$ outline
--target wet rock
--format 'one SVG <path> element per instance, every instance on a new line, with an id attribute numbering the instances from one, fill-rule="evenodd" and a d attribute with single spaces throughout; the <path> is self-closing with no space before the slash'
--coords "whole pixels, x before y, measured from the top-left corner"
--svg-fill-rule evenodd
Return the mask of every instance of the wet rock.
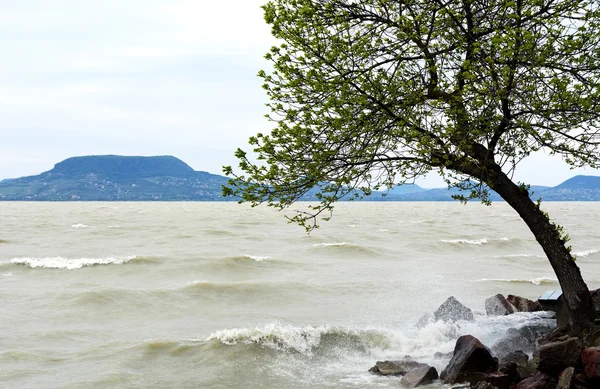
<path id="1" fill-rule="evenodd" d="M 581 357 L 584 347 L 580 339 L 575 337 L 570 337 L 566 339 L 544 344 L 539 347 L 539 357 L 540 361 L 538 366 L 538 370 L 549 375 L 556 377 L 567 367 L 575 367 L 580 365 Z"/>
<path id="2" fill-rule="evenodd" d="M 600 290 L 591 290 L 590 293 L 592 298 L 592 302 L 594 309 L 596 313 L 596 317 L 600 317 Z"/>
<path id="3" fill-rule="evenodd" d="M 418 386 L 425 385 L 429 384 L 438 379 L 438 375 L 437 370 L 433 367 L 426 365 L 413 369 L 409 372 L 401 379 L 401 382 L 406 388 L 410 389 L 414 388 Z"/>
<path id="4" fill-rule="evenodd" d="M 517 366 L 517 372 L 519 376 L 519 379 L 522 380 L 532 376 L 533 375 L 537 373 L 537 369 L 539 364 L 539 358 L 535 357 L 531 359 L 530 359 L 525 366 Z"/>
<path id="5" fill-rule="evenodd" d="M 423 328 L 430 324 L 434 322 L 434 318 L 433 314 L 429 313 L 426 313 L 419 319 L 415 325 L 416 328 Z"/>
<path id="6" fill-rule="evenodd" d="M 448 359 L 452 358 L 453 354 L 453 352 L 445 353 L 437 352 L 434 354 L 434 358 L 437 359 Z"/>
<path id="7" fill-rule="evenodd" d="M 452 383 L 469 381 L 470 373 L 480 372 L 485 373 L 496 372 L 498 369 L 498 359 L 492 356 L 490 350 L 476 338 L 470 335 L 463 335 L 457 341 L 454 351 L 453 356 L 448 365 L 441 374 L 440 377 L 445 383 Z"/>
<path id="8" fill-rule="evenodd" d="M 512 387 L 515 389 L 555 389 L 557 384 L 556 380 L 552 377 L 548 375 L 541 372 L 539 372 L 530 377 L 525 379 L 517 384 L 517 385 Z"/>
<path id="9" fill-rule="evenodd" d="M 484 381 L 479 383 L 473 388 L 476 389 L 500 389 L 487 382 Z"/>
<path id="10" fill-rule="evenodd" d="M 566 326 L 561 326 L 557 327 L 546 333 L 542 335 L 537 338 L 537 342 L 538 346 L 548 343 L 555 342 L 560 340 L 564 340 L 568 338 L 570 330 L 568 326 L 564 325 Z"/>
<path id="11" fill-rule="evenodd" d="M 489 316 L 502 316 L 511 314 L 517 312 L 516 308 L 510 303 L 507 300 L 501 293 L 486 299 L 485 304 L 486 314 Z"/>
<path id="12" fill-rule="evenodd" d="M 556 387 L 556 389 L 570 389 L 572 380 L 574 375 L 574 371 L 575 371 L 574 367 L 567 367 L 559 376 L 558 383 Z"/>
<path id="13" fill-rule="evenodd" d="M 509 353 L 503 357 L 500 361 L 500 366 L 506 366 L 510 364 L 514 364 L 518 366 L 526 366 L 529 360 L 529 356 L 524 352 L 520 350 L 518 350 Z"/>
<path id="14" fill-rule="evenodd" d="M 507 295 L 507 301 L 515 308 L 517 312 L 533 312 L 542 311 L 543 309 L 540 303 L 536 301 L 533 301 L 523 297 L 512 295 Z"/>
<path id="15" fill-rule="evenodd" d="M 377 361 L 374 367 L 369 369 L 370 372 L 386 376 L 391 375 L 404 375 L 413 369 L 427 365 L 417 362 L 408 357 L 409 358 L 405 358 L 401 360 L 389 361 Z"/>
<path id="16" fill-rule="evenodd" d="M 536 337 L 535 332 L 527 327 L 524 327 L 519 329 L 515 328 L 509 328 L 506 332 L 504 338 L 496 342 L 492 347 L 492 351 L 501 359 L 513 352 L 519 350 L 526 353 L 531 353 L 535 350 L 536 344 Z"/>
<path id="17" fill-rule="evenodd" d="M 571 389 L 586 389 L 588 388 L 588 384 L 587 379 L 585 375 L 581 373 L 579 373 L 574 376 L 571 383 Z M 593 386 L 589 386 L 590 388 Z"/>
<path id="18" fill-rule="evenodd" d="M 583 364 L 583 369 L 586 379 L 590 381 L 595 383 L 600 384 L 600 349 L 596 348 L 585 348 L 582 353 L 581 357 Z"/>
<path id="19" fill-rule="evenodd" d="M 511 385 L 515 382 L 509 375 L 499 372 L 494 372 L 492 373 L 472 373 L 470 376 L 470 387 L 475 387 L 481 382 L 485 382 L 489 383 L 495 387 L 499 389 L 509 389 Z"/>
<path id="20" fill-rule="evenodd" d="M 454 322 L 461 320 L 474 321 L 474 317 L 471 309 L 468 308 L 463 305 L 451 295 L 434 313 L 434 317 L 435 321 Z"/>

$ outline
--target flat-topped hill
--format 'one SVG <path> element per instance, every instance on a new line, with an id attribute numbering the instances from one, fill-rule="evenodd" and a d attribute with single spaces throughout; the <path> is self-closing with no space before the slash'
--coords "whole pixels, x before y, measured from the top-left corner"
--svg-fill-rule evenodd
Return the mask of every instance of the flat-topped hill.
<path id="1" fill-rule="evenodd" d="M 150 157 L 107 155 L 72 157 L 56 164 L 53 169 L 35 176 L 24 177 L 0 182 L 0 200 L 43 200 L 47 201 L 66 200 L 119 200 L 123 201 L 142 200 L 160 200 L 164 201 L 177 200 L 201 200 L 212 201 L 223 200 L 220 187 L 229 180 L 225 177 L 195 170 L 178 158 L 171 156 L 154 156 Z"/>

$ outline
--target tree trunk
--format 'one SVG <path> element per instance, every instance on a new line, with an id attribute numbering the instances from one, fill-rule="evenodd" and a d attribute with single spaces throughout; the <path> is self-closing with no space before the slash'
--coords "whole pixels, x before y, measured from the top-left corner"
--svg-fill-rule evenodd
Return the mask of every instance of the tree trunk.
<path id="1" fill-rule="evenodd" d="M 569 310 L 569 322 L 572 332 L 576 335 L 581 336 L 584 329 L 591 327 L 595 316 L 591 298 L 588 288 L 581 275 L 580 270 L 576 264 L 560 233 L 544 212 L 531 200 L 527 191 L 516 185 L 496 164 L 488 177 L 488 185 L 500 195 L 520 216 L 525 222 L 543 249 L 558 279 Z"/>

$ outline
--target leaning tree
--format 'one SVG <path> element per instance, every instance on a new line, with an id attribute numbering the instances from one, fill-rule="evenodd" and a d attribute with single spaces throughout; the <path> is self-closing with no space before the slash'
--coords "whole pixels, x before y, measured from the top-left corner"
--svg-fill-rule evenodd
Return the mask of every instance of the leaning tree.
<path id="1" fill-rule="evenodd" d="M 514 183 L 511 177 L 517 163 L 539 149 L 560 156 L 572 166 L 599 166 L 600 120 L 600 2 L 593 0 L 272 0 L 264 6 L 265 18 L 279 42 L 265 57 L 272 62 L 272 70 L 259 72 L 270 100 L 270 120 L 275 123 L 270 134 L 259 134 L 249 139 L 257 161 L 238 149 L 241 175 L 228 166 L 223 171 L 234 178 L 224 192 L 256 205 L 263 202 L 283 209 L 317 187 L 319 204 L 291 218 L 311 229 L 318 215 L 328 216 L 334 202 L 344 196 L 360 196 L 381 188 L 389 188 L 436 170 L 451 184 L 468 190 L 469 198 L 479 198 L 488 203 L 488 187 L 499 194 L 524 220 L 543 249 L 557 276 L 568 305 L 572 330 L 579 335 L 595 319 L 589 292 L 567 244 L 568 237 L 531 198 L 527 185 Z"/>

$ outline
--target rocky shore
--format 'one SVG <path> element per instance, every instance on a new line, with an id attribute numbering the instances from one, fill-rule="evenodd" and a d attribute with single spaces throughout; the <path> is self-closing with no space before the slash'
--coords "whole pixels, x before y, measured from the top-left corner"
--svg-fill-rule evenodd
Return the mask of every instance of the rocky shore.
<path id="1" fill-rule="evenodd" d="M 399 377 L 403 386 L 410 389 L 439 381 L 454 388 L 498 389 L 600 389 L 600 328 L 588 332 L 583 340 L 571 335 L 566 325 L 531 324 L 520 328 L 510 328 L 502 339 L 491 345 L 485 345 L 478 339 L 470 335 L 464 335 L 458 338 L 453 352 L 447 355 L 440 354 L 435 357 L 450 358 L 448 364 L 440 373 L 433 367 L 407 356 L 398 360 L 378 361 L 369 371 L 374 374 Z M 499 294 L 485 300 L 486 315 L 493 316 L 510 315 L 519 312 L 531 313 L 545 311 L 540 302 L 513 295 L 504 296 Z M 472 310 L 466 307 L 453 297 L 449 297 L 434 313 L 424 315 L 415 325 L 420 328 L 439 321 L 450 323 L 462 321 L 473 322 L 474 318 Z M 597 293 L 592 291 L 595 307 L 599 307 Z M 555 317 L 556 313 L 548 310 L 548 316 Z"/>

